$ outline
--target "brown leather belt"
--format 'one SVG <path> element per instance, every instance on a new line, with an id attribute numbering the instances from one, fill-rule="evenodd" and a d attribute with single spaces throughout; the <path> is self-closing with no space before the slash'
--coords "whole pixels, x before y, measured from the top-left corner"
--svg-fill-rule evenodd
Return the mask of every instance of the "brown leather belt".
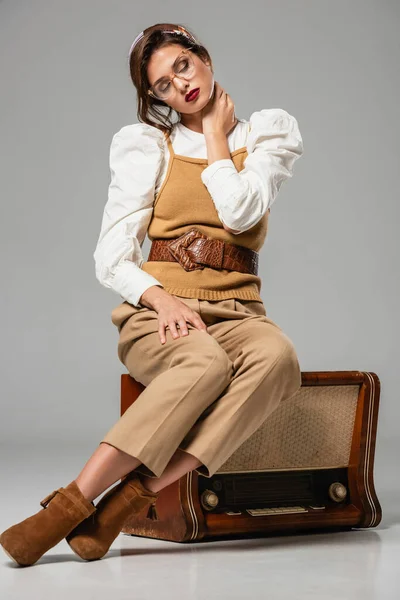
<path id="1" fill-rule="evenodd" d="M 209 237 L 196 228 L 191 228 L 179 237 L 172 239 L 153 239 L 148 258 L 149 261 L 166 261 L 179 262 L 186 271 L 202 269 L 206 266 L 216 269 L 226 269 L 258 275 L 258 252 L 252 250 L 243 246 L 233 244 Z"/>

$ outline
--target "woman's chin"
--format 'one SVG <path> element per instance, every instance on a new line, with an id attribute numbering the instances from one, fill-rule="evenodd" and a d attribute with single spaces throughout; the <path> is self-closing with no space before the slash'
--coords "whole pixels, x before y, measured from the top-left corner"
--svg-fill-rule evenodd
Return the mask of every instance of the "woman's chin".
<path id="1" fill-rule="evenodd" d="M 203 109 L 207 104 L 209 102 L 199 101 L 201 102 L 196 101 L 195 103 L 185 103 L 185 107 L 182 110 L 178 111 L 184 114 L 194 114 L 199 112 L 203 110 Z M 192 107 L 189 105 L 193 104 L 193 106 Z"/>

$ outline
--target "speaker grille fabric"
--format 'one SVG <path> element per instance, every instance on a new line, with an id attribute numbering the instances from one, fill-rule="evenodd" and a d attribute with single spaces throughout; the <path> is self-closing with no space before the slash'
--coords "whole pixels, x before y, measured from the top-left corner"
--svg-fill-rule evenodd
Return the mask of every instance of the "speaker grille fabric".
<path id="1" fill-rule="evenodd" d="M 253 435 L 242 444 L 219 469 L 218 473 L 281 469 L 310 469 L 348 467 L 349 461 L 355 417 L 359 394 L 359 385 L 333 385 L 331 386 L 304 386 L 291 398 L 281 403 Z"/>

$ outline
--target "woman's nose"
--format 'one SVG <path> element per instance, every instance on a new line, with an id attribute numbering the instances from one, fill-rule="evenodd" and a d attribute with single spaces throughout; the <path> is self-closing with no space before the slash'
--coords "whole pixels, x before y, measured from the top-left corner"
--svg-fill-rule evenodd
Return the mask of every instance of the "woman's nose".
<path id="1" fill-rule="evenodd" d="M 181 78 L 175 75 L 174 78 L 174 83 L 176 87 L 179 91 L 185 91 L 188 87 L 188 83 Z"/>

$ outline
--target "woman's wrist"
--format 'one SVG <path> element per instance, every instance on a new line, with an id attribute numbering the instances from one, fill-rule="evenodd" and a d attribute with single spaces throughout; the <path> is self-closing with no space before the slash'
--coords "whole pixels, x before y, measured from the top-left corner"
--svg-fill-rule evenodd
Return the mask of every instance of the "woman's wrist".
<path id="1" fill-rule="evenodd" d="M 161 286 L 157 285 L 153 285 L 146 289 L 141 296 L 139 300 L 139 303 L 149 308 L 153 309 L 157 309 L 157 308 L 161 302 L 163 297 L 168 294 Z"/>
<path id="2" fill-rule="evenodd" d="M 206 143 L 208 164 L 209 165 L 218 160 L 225 159 L 231 159 L 230 151 L 226 135 L 225 135 L 224 131 L 215 130 L 204 134 Z"/>

